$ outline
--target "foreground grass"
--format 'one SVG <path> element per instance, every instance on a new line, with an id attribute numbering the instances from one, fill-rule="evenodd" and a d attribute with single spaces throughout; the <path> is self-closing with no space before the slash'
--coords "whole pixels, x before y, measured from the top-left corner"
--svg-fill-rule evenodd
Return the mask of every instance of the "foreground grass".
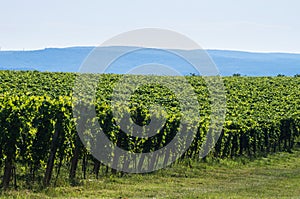
<path id="1" fill-rule="evenodd" d="M 247 159 L 225 160 L 210 160 L 206 163 L 201 162 L 183 163 L 175 165 L 171 168 L 164 169 L 151 174 L 137 175 L 126 175 L 121 178 L 112 176 L 108 177 L 104 177 L 98 180 L 85 180 L 81 186 L 73 187 L 68 185 L 64 185 L 59 187 L 52 187 L 42 190 L 11 190 L 1 193 L 0 198 L 98 198 L 196 198 L 300 198 L 300 148 L 291 153 L 280 153 L 251 161 Z"/>

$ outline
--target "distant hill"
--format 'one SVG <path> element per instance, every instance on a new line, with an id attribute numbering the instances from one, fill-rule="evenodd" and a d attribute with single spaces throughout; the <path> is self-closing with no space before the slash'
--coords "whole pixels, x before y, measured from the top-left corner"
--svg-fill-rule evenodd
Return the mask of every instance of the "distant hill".
<path id="1" fill-rule="evenodd" d="M 297 74 L 300 74 L 300 54 L 278 53 L 254 53 L 238 51 L 218 50 L 206 50 L 219 69 L 221 75 L 225 76 L 229 76 L 236 73 L 249 76 L 275 76 L 279 74 L 290 76 Z M 42 50 L 26 51 L 0 51 L 0 70 L 34 70 L 56 72 L 77 72 L 79 69 L 81 64 L 92 50 L 95 48 L 93 47 L 72 47 L 68 48 L 47 48 Z M 179 62 L 175 59 L 171 61 L 172 65 L 183 74 L 187 75 L 195 72 L 186 68 L 182 68 Z M 118 71 L 113 70 L 110 72 L 118 73 L 122 73 L 131 65 L 135 63 L 136 60 L 124 59 L 122 64 L 123 70 Z M 160 53 L 155 52 L 150 55 L 142 55 L 142 59 L 146 63 L 155 57 L 156 61 L 158 56 L 162 56 Z M 119 47 L 107 47 L 102 49 L 108 53 L 111 51 L 118 50 Z M 192 54 L 196 51 L 194 50 L 188 52 Z M 121 47 L 125 48 L 129 47 Z"/>

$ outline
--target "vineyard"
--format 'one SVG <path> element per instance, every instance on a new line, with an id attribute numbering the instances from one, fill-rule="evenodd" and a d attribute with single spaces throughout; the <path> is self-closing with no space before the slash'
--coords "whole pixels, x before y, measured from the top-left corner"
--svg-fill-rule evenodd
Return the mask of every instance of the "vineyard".
<path id="1" fill-rule="evenodd" d="M 2 187 L 17 186 L 19 181 L 29 185 L 36 183 L 48 186 L 55 183 L 63 175 L 61 171 L 68 171 L 68 177 L 71 184 L 81 178 L 85 179 L 92 175 L 96 178 L 102 175 L 111 174 L 119 174 L 117 170 L 108 167 L 104 165 L 91 155 L 90 151 L 93 147 L 86 149 L 77 133 L 72 103 L 74 82 L 78 74 L 70 73 L 43 73 L 35 71 L 20 72 L 10 71 L 0 71 L 0 163 L 2 182 Z M 299 95 L 300 83 L 300 77 L 223 77 L 226 95 L 226 117 L 222 132 L 213 149 L 207 156 L 217 158 L 231 158 L 239 156 L 254 157 L 260 156 L 281 151 L 291 151 L 300 141 L 300 99 Z M 148 109 L 150 104 L 159 104 L 166 108 L 154 114 L 154 119 L 166 113 L 166 121 L 162 128 L 154 136 L 147 138 L 139 138 L 126 134 L 116 123 L 110 103 L 115 85 L 122 76 L 111 74 L 100 75 L 90 74 L 89 79 L 98 79 L 95 103 L 97 121 L 111 142 L 123 149 L 137 153 L 155 151 L 170 143 L 178 131 L 181 118 L 179 102 L 175 94 L 163 86 L 150 84 L 143 85 L 132 94 L 128 112 L 137 124 L 144 125 L 149 122 L 151 115 Z M 194 138 L 189 148 L 178 161 L 190 158 L 197 159 L 201 151 L 201 145 L 204 141 L 209 127 L 211 111 L 210 107 L 209 92 L 202 77 L 196 76 L 190 76 L 185 78 L 192 87 L 198 101 L 200 118 L 195 125 Z M 172 157 L 166 156 L 165 161 Z M 193 120 L 193 114 L 188 119 Z M 91 134 L 88 128 L 86 134 Z M 162 77 L 166 78 L 177 78 L 175 77 Z"/>

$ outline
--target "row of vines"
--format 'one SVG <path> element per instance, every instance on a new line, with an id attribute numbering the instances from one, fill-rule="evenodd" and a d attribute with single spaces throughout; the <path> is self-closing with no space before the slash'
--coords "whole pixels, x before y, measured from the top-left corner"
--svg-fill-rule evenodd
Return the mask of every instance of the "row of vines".
<path id="1" fill-rule="evenodd" d="M 24 72 L 0 71 L 0 164 L 2 181 L 1 186 L 6 188 L 12 185 L 17 186 L 19 181 L 29 184 L 37 183 L 46 186 L 56 183 L 57 179 L 67 177 L 72 184 L 82 178 L 86 178 L 91 172 L 97 179 L 101 172 L 105 174 L 111 173 L 116 175 L 117 171 L 104 165 L 91 155 L 82 143 L 78 135 L 72 107 L 72 93 L 76 74 L 68 73 L 44 73 L 33 71 Z M 299 143 L 300 121 L 299 88 L 300 78 L 294 77 L 223 77 L 226 90 L 226 118 L 222 132 L 215 146 L 209 155 L 217 158 L 224 158 L 240 156 L 254 157 L 280 151 L 292 151 L 295 145 Z M 131 103 L 128 112 L 137 124 L 146 125 L 150 117 L 149 104 L 160 104 L 164 107 L 167 114 L 165 123 L 155 136 L 148 138 L 139 138 L 126 134 L 116 123 L 110 103 L 114 86 L 122 76 L 109 74 L 105 75 L 91 75 L 90 78 L 100 79 L 96 93 L 95 107 L 97 115 L 96 119 L 110 141 L 119 147 L 136 153 L 154 151 L 168 144 L 175 137 L 181 119 L 180 110 L 174 93 L 162 86 L 150 84 L 142 86 L 135 91 L 131 98 Z M 210 120 L 210 106 L 209 95 L 205 82 L 201 77 L 192 76 L 186 78 L 196 94 L 199 105 L 200 120 L 195 124 L 197 128 L 192 144 L 181 158 L 198 158 L 201 151 L 201 146 L 207 133 Z M 153 116 L 159 117 L 160 112 Z"/>

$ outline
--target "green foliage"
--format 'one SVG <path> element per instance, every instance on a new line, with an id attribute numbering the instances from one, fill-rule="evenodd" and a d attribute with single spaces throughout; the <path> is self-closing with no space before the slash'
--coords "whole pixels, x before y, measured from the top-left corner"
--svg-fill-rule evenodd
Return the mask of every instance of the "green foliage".
<path id="1" fill-rule="evenodd" d="M 296 74 L 296 75 L 293 76 L 295 77 L 300 77 L 300 74 Z"/>
<path id="2" fill-rule="evenodd" d="M 51 73 L 0 71 L 0 130 L 1 134 L 0 141 L 0 165 L 7 173 L 9 181 L 12 175 L 8 172 L 11 166 L 25 166 L 29 179 L 29 184 L 37 180 L 42 171 L 49 170 L 51 180 L 52 160 L 58 175 L 62 164 L 71 166 L 73 173 L 71 179 L 75 178 L 77 165 L 82 160 L 83 170 L 89 165 L 94 165 L 93 172 L 97 173 L 98 169 L 104 168 L 105 172 L 110 172 L 105 166 L 97 167 L 98 163 L 85 149 L 83 145 L 79 143 L 72 111 L 72 94 L 73 84 L 77 75 L 70 73 Z M 219 158 L 223 158 L 241 156 L 254 157 L 280 151 L 291 151 L 299 138 L 300 124 L 300 103 L 299 95 L 300 79 L 291 77 L 242 77 L 237 76 L 224 78 L 227 106 L 225 124 L 218 142 L 209 156 Z M 131 97 L 129 107 L 125 110 L 135 122 L 144 125 L 148 123 L 150 118 L 149 105 L 160 104 L 164 109 L 153 115 L 158 119 L 162 115 L 166 115 L 166 122 L 161 130 L 154 136 L 150 138 L 137 138 L 127 134 L 116 124 L 111 103 L 112 95 L 115 85 L 122 76 L 118 75 L 100 75 L 90 74 L 87 79 L 98 81 L 96 94 L 95 107 L 97 115 L 96 119 L 109 139 L 118 146 L 126 150 L 136 152 L 148 152 L 156 150 L 168 144 L 173 138 L 178 130 L 181 117 L 179 101 L 171 91 L 162 86 L 150 84 L 138 88 Z M 193 88 L 198 100 L 200 118 L 192 145 L 185 153 L 182 158 L 197 158 L 201 150 L 201 146 L 207 133 L 210 120 L 210 105 L 209 92 L 203 79 L 199 76 L 186 77 Z M 91 104 L 83 101 L 81 105 L 89 108 Z M 92 136 L 92 132 L 87 129 L 85 133 Z M 82 81 L 84 87 L 88 82 Z M 174 77 L 158 77 L 162 78 L 176 78 Z M 123 107 L 115 107 L 119 110 Z M 95 147 L 91 142 L 91 147 Z M 44 175 L 49 177 L 49 173 Z"/>

